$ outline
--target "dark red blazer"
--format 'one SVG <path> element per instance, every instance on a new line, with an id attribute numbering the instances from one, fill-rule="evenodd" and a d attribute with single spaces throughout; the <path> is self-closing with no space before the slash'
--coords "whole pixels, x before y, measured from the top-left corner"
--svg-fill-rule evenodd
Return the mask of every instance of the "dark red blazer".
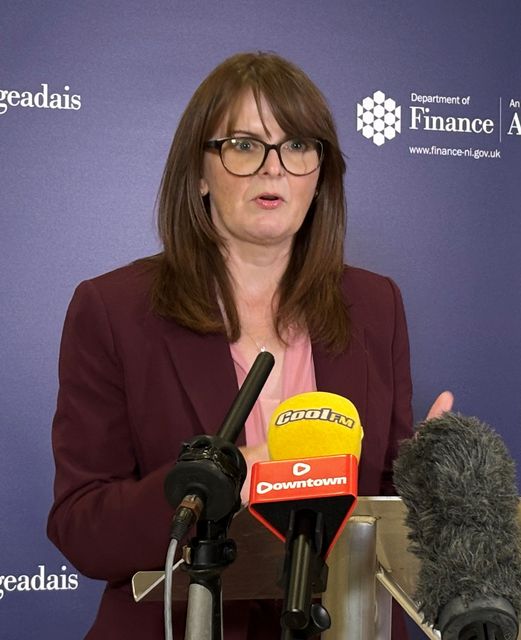
<path id="1" fill-rule="evenodd" d="M 80 284 L 73 296 L 64 325 L 59 366 L 60 386 L 53 428 L 53 444 L 56 463 L 55 500 L 48 520 L 48 536 L 82 574 L 108 582 L 96 621 L 88 636 L 89 640 L 163 638 L 162 605 L 133 603 L 129 583 L 133 572 L 163 567 L 172 512 L 163 495 L 163 480 L 176 459 L 182 442 L 201 432 L 215 433 L 239 390 L 228 343 L 222 335 L 199 335 L 151 312 L 149 295 L 152 273 L 143 263 L 136 263 Z M 320 344 L 312 344 L 317 389 L 349 397 L 358 409 L 365 430 L 359 482 L 361 496 L 393 493 L 391 467 L 399 441 L 412 435 L 411 390 L 408 339 L 402 303 L 398 289 L 390 279 L 349 266 L 345 271 L 343 287 L 353 323 L 353 336 L 348 350 L 332 358 Z M 225 640 L 278 637 L 276 622 L 266 611 L 270 603 L 232 604 L 233 613 L 225 614 Z"/>

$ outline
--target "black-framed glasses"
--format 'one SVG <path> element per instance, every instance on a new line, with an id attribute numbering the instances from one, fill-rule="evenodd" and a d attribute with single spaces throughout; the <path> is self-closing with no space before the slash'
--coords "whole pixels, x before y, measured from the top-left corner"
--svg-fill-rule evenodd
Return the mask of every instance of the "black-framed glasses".
<path id="1" fill-rule="evenodd" d="M 282 166 L 288 173 L 298 176 L 304 176 L 312 173 L 318 169 L 323 159 L 323 144 L 320 140 L 312 138 L 294 138 L 283 141 L 277 144 L 269 144 L 253 137 L 228 137 L 205 142 L 205 149 L 214 149 L 218 151 L 224 168 L 231 174 L 243 177 L 253 175 L 258 172 L 265 162 L 269 152 L 275 150 Z"/>

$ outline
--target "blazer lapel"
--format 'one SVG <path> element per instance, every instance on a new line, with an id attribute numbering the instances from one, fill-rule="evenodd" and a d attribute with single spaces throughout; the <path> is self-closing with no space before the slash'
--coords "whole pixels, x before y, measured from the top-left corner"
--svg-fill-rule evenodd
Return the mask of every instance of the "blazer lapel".
<path id="1" fill-rule="evenodd" d="M 223 335 L 214 334 L 208 335 L 201 335 L 172 323 L 168 322 L 169 327 L 164 336 L 167 348 L 172 364 L 200 422 L 203 431 L 211 435 L 216 433 L 220 427 L 238 392 L 238 386 L 234 367 L 227 340 Z"/>
<path id="2" fill-rule="evenodd" d="M 365 424 L 367 401 L 367 360 L 365 346 L 365 335 L 363 329 L 353 331 L 350 344 L 347 350 L 337 356 L 333 356 L 327 352 L 323 346 L 317 343 L 312 345 L 317 390 L 335 393 L 348 399 L 356 406 L 363 426 Z"/>

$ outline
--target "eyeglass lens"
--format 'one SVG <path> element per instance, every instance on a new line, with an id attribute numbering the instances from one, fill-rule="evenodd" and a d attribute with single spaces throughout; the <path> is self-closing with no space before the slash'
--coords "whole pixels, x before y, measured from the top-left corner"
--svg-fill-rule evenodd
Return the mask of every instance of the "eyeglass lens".
<path id="1" fill-rule="evenodd" d="M 224 142 L 221 148 L 221 159 L 226 169 L 237 175 L 250 175 L 256 172 L 263 164 L 265 153 L 265 146 L 263 142 L 252 138 L 233 138 Z M 296 175 L 303 175 L 308 174 L 316 170 L 320 164 L 321 158 L 321 146 L 319 141 L 312 139 L 300 138 L 285 141 L 280 147 L 280 158 L 285 169 L 289 172 Z"/>

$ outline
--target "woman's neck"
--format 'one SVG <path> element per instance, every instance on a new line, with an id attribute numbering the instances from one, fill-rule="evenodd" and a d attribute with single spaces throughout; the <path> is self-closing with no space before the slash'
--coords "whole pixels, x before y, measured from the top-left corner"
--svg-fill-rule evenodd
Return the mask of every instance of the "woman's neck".
<path id="1" fill-rule="evenodd" d="M 245 304 L 252 307 L 269 308 L 271 312 L 280 281 L 287 267 L 289 256 L 289 250 L 282 251 L 279 247 L 250 247 L 246 249 L 240 247 L 229 249 L 226 255 L 226 260 L 238 304 Z"/>
<path id="2" fill-rule="evenodd" d="M 281 351 L 284 345 L 277 333 L 274 322 L 278 301 L 278 289 L 280 281 L 287 267 L 289 252 L 279 247 L 266 247 L 250 246 L 244 251 L 242 246 L 228 250 L 225 257 L 232 282 L 241 328 L 241 337 L 238 343 L 251 354 L 263 348 L 270 350 Z"/>

